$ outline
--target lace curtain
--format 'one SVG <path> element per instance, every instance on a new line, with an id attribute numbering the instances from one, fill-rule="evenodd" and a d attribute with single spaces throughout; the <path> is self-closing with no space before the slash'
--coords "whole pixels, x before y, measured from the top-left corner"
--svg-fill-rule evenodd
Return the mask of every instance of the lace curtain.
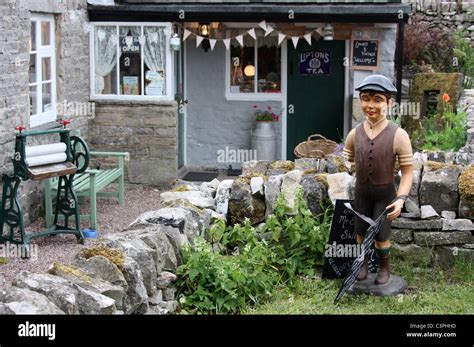
<path id="1" fill-rule="evenodd" d="M 96 94 L 102 94 L 105 85 L 104 81 L 104 77 L 110 74 L 116 65 L 117 61 L 117 48 L 118 40 L 115 26 L 106 26 L 102 27 L 96 27 L 95 38 L 95 55 L 94 59 L 95 63 L 95 90 Z"/>
<path id="2" fill-rule="evenodd" d="M 143 49 L 145 62 L 151 71 L 157 72 L 165 70 L 165 59 L 166 37 L 164 30 L 164 28 L 156 27 L 144 27 L 144 32 L 145 40 Z"/>

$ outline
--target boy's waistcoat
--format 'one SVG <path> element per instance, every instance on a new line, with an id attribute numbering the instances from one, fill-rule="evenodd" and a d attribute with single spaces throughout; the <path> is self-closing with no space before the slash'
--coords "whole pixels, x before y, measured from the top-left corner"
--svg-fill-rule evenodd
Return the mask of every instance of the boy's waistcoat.
<path id="1" fill-rule="evenodd" d="M 356 177 L 358 183 L 364 183 L 368 180 L 377 185 L 392 183 L 394 179 L 395 157 L 393 149 L 394 140 L 398 125 L 390 121 L 387 126 L 372 140 L 368 137 L 363 127 L 363 122 L 356 127 L 355 136 L 355 151 Z"/>

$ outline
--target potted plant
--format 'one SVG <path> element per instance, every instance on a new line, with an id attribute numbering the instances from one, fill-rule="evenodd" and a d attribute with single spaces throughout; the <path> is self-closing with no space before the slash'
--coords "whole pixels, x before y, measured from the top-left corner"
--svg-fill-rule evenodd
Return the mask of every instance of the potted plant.
<path id="1" fill-rule="evenodd" d="M 256 122 L 255 130 L 252 131 L 252 149 L 256 152 L 257 160 L 276 160 L 277 137 L 273 126 L 273 122 L 278 122 L 280 117 L 279 115 L 275 114 L 270 105 L 265 109 L 258 108 L 258 105 L 252 105 Z"/>

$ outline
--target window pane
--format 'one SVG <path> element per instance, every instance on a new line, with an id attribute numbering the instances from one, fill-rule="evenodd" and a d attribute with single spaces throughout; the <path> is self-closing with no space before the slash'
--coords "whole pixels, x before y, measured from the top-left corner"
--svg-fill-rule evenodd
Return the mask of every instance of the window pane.
<path id="1" fill-rule="evenodd" d="M 231 93 L 254 93 L 254 77 L 255 73 L 254 52 L 254 47 L 244 47 L 231 45 L 230 73 L 231 73 L 230 79 L 231 83 L 230 90 Z"/>
<path id="2" fill-rule="evenodd" d="M 30 86 L 29 91 L 30 109 L 30 115 L 35 115 L 37 112 L 37 86 Z"/>
<path id="3" fill-rule="evenodd" d="M 42 58 L 42 81 L 46 81 L 51 80 L 51 58 L 49 57 L 44 57 L 46 58 Z"/>
<path id="4" fill-rule="evenodd" d="M 166 85 L 165 81 L 166 65 L 166 42 L 165 27 L 144 27 L 144 33 L 145 39 L 143 52 L 144 56 L 145 88 L 145 95 L 150 95 L 161 96 L 166 94 Z"/>
<path id="5" fill-rule="evenodd" d="M 36 54 L 30 54 L 29 74 L 29 83 L 35 83 L 37 82 L 37 78 L 36 59 Z"/>
<path id="6" fill-rule="evenodd" d="M 119 38 L 121 55 L 120 56 L 120 94 L 127 95 L 141 95 L 141 48 L 140 41 L 141 31 L 140 27 L 124 26 L 119 28 L 120 37 Z"/>
<path id="7" fill-rule="evenodd" d="M 50 38 L 51 37 L 51 33 L 50 22 L 42 21 L 41 24 L 41 44 L 44 46 L 51 45 Z"/>
<path id="8" fill-rule="evenodd" d="M 30 39 L 30 43 L 29 48 L 30 46 L 30 51 L 36 51 L 36 24 L 38 24 L 34 21 L 31 22 Z"/>
<path id="9" fill-rule="evenodd" d="M 51 89 L 52 83 L 43 83 L 42 88 L 42 112 L 47 112 L 52 110 L 52 96 Z"/>
<path id="10" fill-rule="evenodd" d="M 117 47 L 118 43 L 117 30 L 115 26 L 100 26 L 95 28 L 94 45 L 94 49 L 95 55 L 94 59 L 95 67 L 95 94 L 110 94 L 117 95 Z"/>
<path id="11" fill-rule="evenodd" d="M 257 53 L 258 55 L 258 71 L 257 75 L 258 81 L 258 92 L 269 93 L 276 93 L 280 92 L 281 88 L 281 48 L 275 45 L 270 46 L 266 45 L 261 45 L 258 49 Z M 259 37 L 258 39 L 263 39 Z"/>

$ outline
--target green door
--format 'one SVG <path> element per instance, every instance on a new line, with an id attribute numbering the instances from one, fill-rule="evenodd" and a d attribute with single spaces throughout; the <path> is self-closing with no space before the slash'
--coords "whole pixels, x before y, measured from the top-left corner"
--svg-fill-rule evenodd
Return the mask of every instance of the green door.
<path id="1" fill-rule="evenodd" d="M 288 73 L 287 96 L 287 160 L 295 160 L 294 149 L 299 143 L 305 141 L 311 134 L 320 134 L 339 143 L 344 135 L 344 68 L 343 61 L 345 50 L 345 41 L 313 41 L 311 46 L 304 40 L 299 40 L 296 50 L 290 41 L 288 45 Z"/>

